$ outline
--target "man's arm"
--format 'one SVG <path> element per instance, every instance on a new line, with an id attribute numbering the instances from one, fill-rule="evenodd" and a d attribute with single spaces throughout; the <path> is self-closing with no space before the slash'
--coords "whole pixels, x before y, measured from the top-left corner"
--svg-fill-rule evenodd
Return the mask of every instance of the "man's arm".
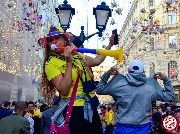
<path id="1" fill-rule="evenodd" d="M 44 123 L 45 125 L 44 120 L 45 116 L 42 114 L 41 122 L 40 133 L 41 134 L 43 134 L 44 128 Z"/>
<path id="2" fill-rule="evenodd" d="M 109 89 L 105 90 L 102 89 L 106 86 L 106 85 L 108 81 L 108 80 L 110 77 L 110 71 L 105 72 L 101 77 L 101 80 L 100 81 L 96 87 L 96 90 L 95 90 L 97 94 L 109 94 Z"/>
<path id="3" fill-rule="evenodd" d="M 86 56 L 85 59 L 86 64 L 90 67 L 98 66 L 99 65 L 105 60 L 106 56 L 102 55 L 99 55 L 94 58 L 90 57 L 91 56 Z M 114 36 L 116 35 L 112 35 L 110 38 L 109 45 L 105 48 L 106 50 L 110 50 L 114 43 Z"/>
<path id="4" fill-rule="evenodd" d="M 175 94 L 174 89 L 171 82 L 165 75 L 160 72 L 159 72 L 155 74 L 155 77 L 159 79 L 163 80 L 164 88 L 163 90 L 157 81 L 155 83 L 156 96 L 156 100 L 158 100 L 168 102 L 173 102 L 175 99 Z"/>
<path id="5" fill-rule="evenodd" d="M 118 80 L 119 82 L 119 79 L 115 79 L 116 76 L 119 76 L 116 74 L 119 74 L 118 69 L 118 68 L 114 66 L 112 67 L 106 72 L 101 76 L 101 80 L 97 86 L 96 87 L 96 93 L 98 94 L 107 95 L 111 95 L 111 97 L 114 89 L 115 91 L 114 82 L 117 83 L 116 81 Z M 110 75 L 114 75 L 114 76 L 108 83 L 108 79 L 110 78 Z"/>

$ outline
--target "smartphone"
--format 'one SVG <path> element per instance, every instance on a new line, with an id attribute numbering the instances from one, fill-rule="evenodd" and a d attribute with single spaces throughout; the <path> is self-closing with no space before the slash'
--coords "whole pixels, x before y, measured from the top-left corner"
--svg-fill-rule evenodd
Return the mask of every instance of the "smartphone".
<path id="1" fill-rule="evenodd" d="M 117 45 L 118 43 L 118 38 L 117 29 L 114 29 L 112 32 L 112 34 L 115 34 L 114 41 L 114 45 Z"/>

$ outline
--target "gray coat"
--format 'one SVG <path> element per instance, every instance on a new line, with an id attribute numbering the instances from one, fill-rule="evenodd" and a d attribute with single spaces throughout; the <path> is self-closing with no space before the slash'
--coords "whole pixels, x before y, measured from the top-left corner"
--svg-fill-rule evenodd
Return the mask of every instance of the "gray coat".
<path id="1" fill-rule="evenodd" d="M 21 116 L 16 113 L 13 113 L 13 114 L 0 120 L 0 134 L 30 134 L 30 124 L 28 120 Z"/>
<path id="2" fill-rule="evenodd" d="M 151 102 L 155 100 L 163 101 L 166 102 L 170 102 L 174 101 L 175 97 L 175 93 L 171 82 L 167 77 L 163 79 L 164 89 L 160 86 L 156 79 L 152 77 L 146 77 L 145 74 L 141 73 L 132 73 L 125 75 L 126 76 L 120 74 L 116 75 L 107 83 L 108 80 L 110 76 L 110 72 L 109 71 L 105 73 L 102 75 L 101 80 L 97 86 L 96 93 L 102 95 L 110 95 L 113 97 L 117 104 L 117 122 L 122 124 L 141 125 L 150 122 L 149 117 L 150 116 L 152 107 Z"/>

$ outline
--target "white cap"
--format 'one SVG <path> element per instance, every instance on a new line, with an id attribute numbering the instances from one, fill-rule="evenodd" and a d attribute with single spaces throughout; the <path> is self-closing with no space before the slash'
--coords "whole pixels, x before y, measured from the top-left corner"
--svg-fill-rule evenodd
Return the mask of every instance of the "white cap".
<path id="1" fill-rule="evenodd" d="M 130 71 L 137 72 L 138 72 L 142 73 L 144 70 L 144 63 L 139 60 L 135 60 L 131 62 L 130 65 Z"/>

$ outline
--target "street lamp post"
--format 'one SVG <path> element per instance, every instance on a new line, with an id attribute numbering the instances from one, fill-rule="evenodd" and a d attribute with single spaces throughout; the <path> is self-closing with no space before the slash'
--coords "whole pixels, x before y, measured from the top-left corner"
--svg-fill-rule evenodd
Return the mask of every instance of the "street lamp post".
<path id="1" fill-rule="evenodd" d="M 97 34 L 98 34 L 99 37 L 102 37 L 102 33 L 104 29 L 105 31 L 106 25 L 108 20 L 112 15 L 111 9 L 107 6 L 105 2 L 102 2 L 101 5 L 97 5 L 97 7 L 95 8 L 93 8 L 93 15 L 95 15 L 96 21 L 96 29 L 98 29 L 98 32 L 92 34 L 88 36 L 85 36 L 84 31 L 84 26 L 81 26 L 81 31 L 80 36 L 77 36 L 77 38 L 81 40 L 82 44 L 83 44 L 85 40 L 87 40 L 93 36 Z M 71 21 L 73 15 L 75 15 L 75 9 L 71 7 L 72 6 L 66 3 L 68 3 L 67 0 L 64 0 L 63 4 L 59 5 L 58 8 L 55 8 L 56 14 L 58 15 L 59 21 L 60 24 L 64 31 L 65 31 L 69 28 Z"/>
<path id="2" fill-rule="evenodd" d="M 75 15 L 75 9 L 71 7 L 72 6 L 66 3 L 68 3 L 67 0 L 64 0 L 63 4 L 64 2 L 64 4 L 59 5 L 58 8 L 55 8 L 56 14 L 57 14 L 59 19 L 59 24 L 60 22 L 61 26 L 65 32 L 69 27 L 71 22 L 71 20 L 73 15 Z"/>
<path id="3" fill-rule="evenodd" d="M 101 5 L 97 5 L 97 7 L 95 8 L 93 8 L 93 15 L 95 15 L 96 21 L 96 28 L 97 28 L 99 32 L 99 36 L 102 37 L 102 31 L 105 30 L 107 22 L 109 18 L 110 16 L 111 18 L 111 8 L 110 10 L 109 6 L 107 6 L 105 2 L 102 2 Z"/>

